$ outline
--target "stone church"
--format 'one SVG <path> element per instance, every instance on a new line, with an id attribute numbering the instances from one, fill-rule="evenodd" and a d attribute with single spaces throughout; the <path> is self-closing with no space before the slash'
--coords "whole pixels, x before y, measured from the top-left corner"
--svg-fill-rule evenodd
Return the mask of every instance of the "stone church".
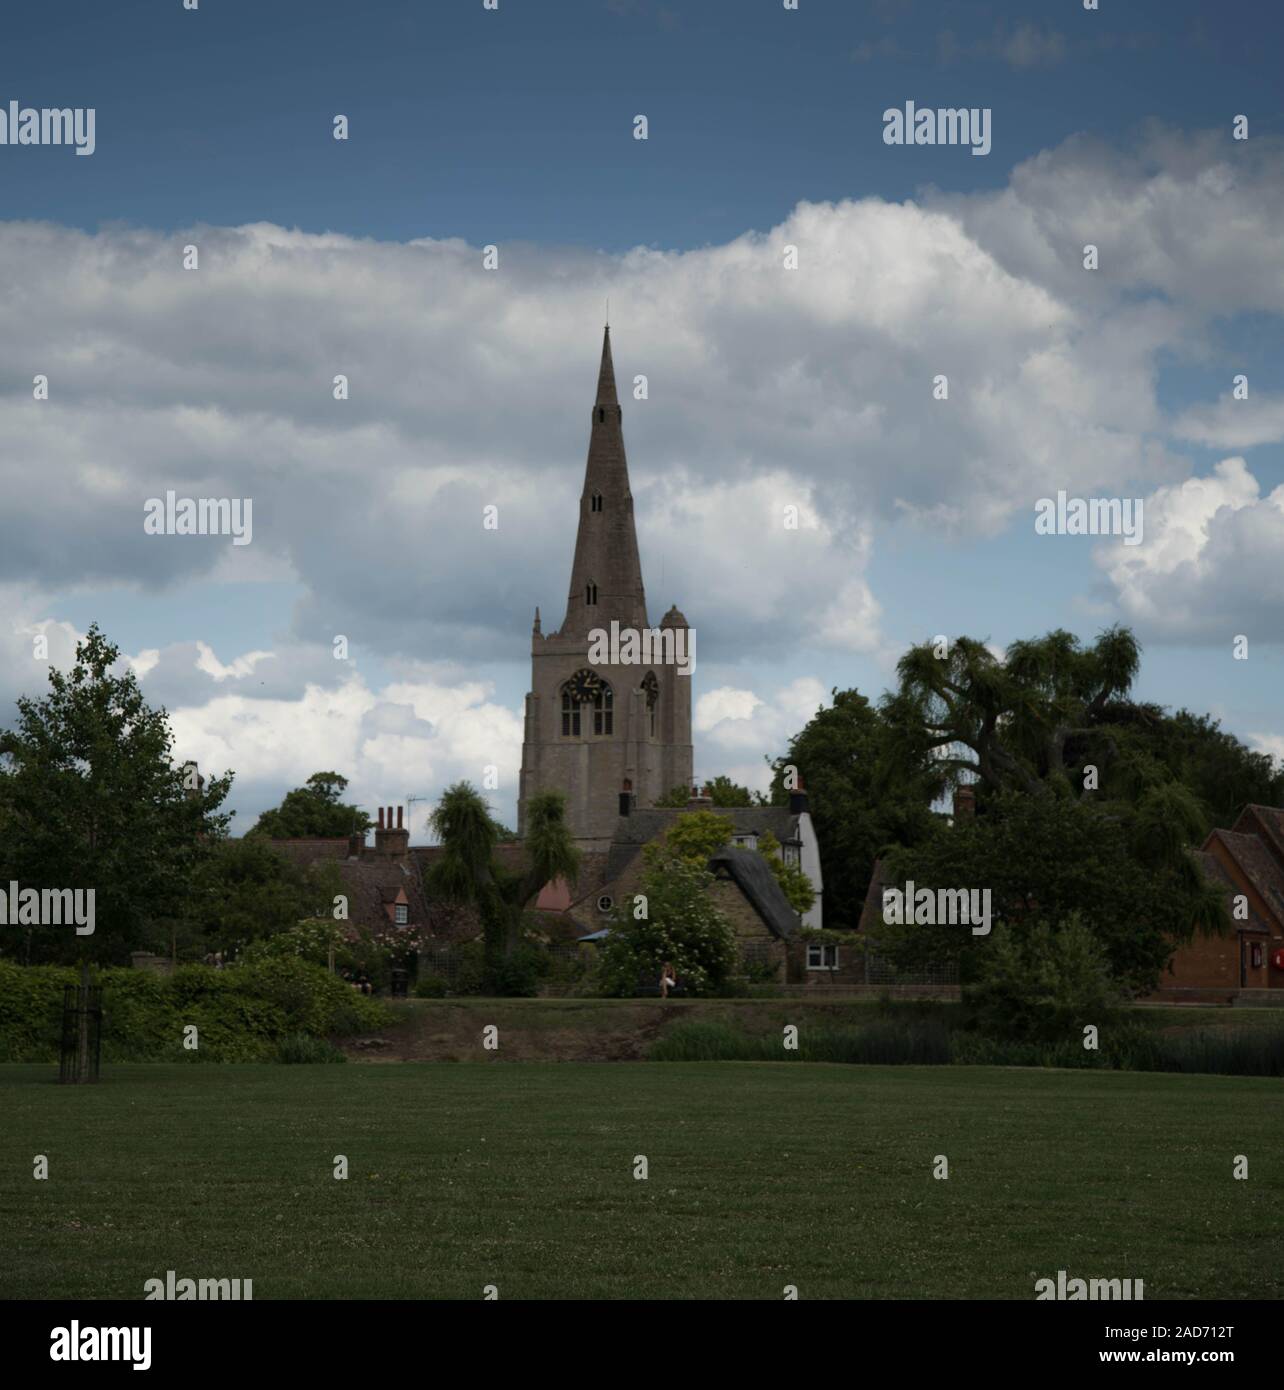
<path id="1" fill-rule="evenodd" d="M 649 634 L 664 658 L 680 638 L 685 651 L 687 619 L 673 606 L 652 630 L 649 626 L 608 326 L 604 335 L 565 616 L 558 630 L 544 634 L 537 608 L 532 636 L 532 680 L 526 700 L 517 833 L 524 837 L 527 803 L 536 793 L 552 789 L 565 793 L 571 832 L 583 850 L 606 850 L 616 832 L 623 804 L 645 809 L 676 786 L 690 786 L 693 773 L 691 677 L 669 659 L 626 665 L 616 661 L 595 665 L 588 660 L 594 633 L 617 629 Z"/>

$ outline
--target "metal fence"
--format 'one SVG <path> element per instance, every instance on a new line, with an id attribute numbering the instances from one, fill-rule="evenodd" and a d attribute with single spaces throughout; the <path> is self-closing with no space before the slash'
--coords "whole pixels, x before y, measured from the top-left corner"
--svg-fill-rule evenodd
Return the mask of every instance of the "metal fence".
<path id="1" fill-rule="evenodd" d="M 102 988 L 98 986 L 84 986 L 66 985 L 64 991 L 60 1053 L 60 1084 L 96 1083 L 99 1078 L 102 1022 Z"/>
<path id="2" fill-rule="evenodd" d="M 894 986 L 953 986 L 959 984 L 959 970 L 956 962 L 931 964 L 917 970 L 909 971 L 897 969 L 891 962 L 867 950 L 865 957 L 864 979 L 866 984 Z"/>

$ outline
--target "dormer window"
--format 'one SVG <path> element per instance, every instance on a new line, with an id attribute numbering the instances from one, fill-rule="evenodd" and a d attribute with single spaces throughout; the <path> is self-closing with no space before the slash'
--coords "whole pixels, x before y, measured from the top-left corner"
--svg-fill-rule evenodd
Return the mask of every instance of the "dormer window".
<path id="1" fill-rule="evenodd" d="M 600 492 L 595 491 L 591 497 L 591 511 L 597 513 L 603 511 L 603 500 Z"/>
<path id="2" fill-rule="evenodd" d="M 595 583 L 591 582 L 586 585 L 586 597 L 585 601 L 587 606 L 596 606 L 598 599 L 598 590 Z"/>

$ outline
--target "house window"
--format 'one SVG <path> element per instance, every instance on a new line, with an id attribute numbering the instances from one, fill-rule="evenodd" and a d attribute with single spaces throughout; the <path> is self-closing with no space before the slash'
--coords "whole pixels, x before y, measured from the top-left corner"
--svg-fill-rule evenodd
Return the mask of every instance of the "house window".
<path id="1" fill-rule="evenodd" d="M 598 911 L 604 914 L 611 912 L 614 906 L 614 901 L 610 894 L 602 894 L 597 900 Z"/>
<path id="2" fill-rule="evenodd" d="M 597 599 L 598 591 L 595 583 L 590 582 L 586 587 L 586 605 L 593 606 L 597 604 Z"/>
<path id="3" fill-rule="evenodd" d="M 569 686 L 564 686 L 562 693 L 562 737 L 578 737 L 581 732 L 581 724 L 580 705 L 573 697 Z"/>
<path id="4" fill-rule="evenodd" d="M 783 859 L 786 864 L 795 865 L 800 865 L 800 850 L 798 846 L 788 844 L 783 847 Z"/>
<path id="5" fill-rule="evenodd" d="M 613 692 L 609 684 L 603 683 L 594 697 L 594 734 L 608 736 L 613 734 Z"/>
<path id="6" fill-rule="evenodd" d="M 755 835 L 741 835 L 733 837 L 733 844 L 737 847 L 752 849 L 757 849 L 757 840 Z"/>
<path id="7" fill-rule="evenodd" d="M 395 924 L 399 926 L 403 926 L 408 924 L 408 906 L 404 904 L 397 904 L 395 907 Z"/>
<path id="8" fill-rule="evenodd" d="M 603 509 L 603 499 L 600 492 L 595 491 L 591 497 L 591 512 L 601 512 Z"/>
<path id="9" fill-rule="evenodd" d="M 807 966 L 808 970 L 837 969 L 839 965 L 838 947 L 814 943 L 809 943 L 807 949 Z"/>

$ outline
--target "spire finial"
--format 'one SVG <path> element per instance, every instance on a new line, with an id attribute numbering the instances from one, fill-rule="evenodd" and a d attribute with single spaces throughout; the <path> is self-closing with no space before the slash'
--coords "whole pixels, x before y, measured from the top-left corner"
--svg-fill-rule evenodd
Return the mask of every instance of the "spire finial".
<path id="1" fill-rule="evenodd" d="M 606 405 L 618 407 L 619 403 L 617 398 L 608 324 L 604 330 L 602 352 L 597 391 L 595 401 L 595 407 Z"/>

